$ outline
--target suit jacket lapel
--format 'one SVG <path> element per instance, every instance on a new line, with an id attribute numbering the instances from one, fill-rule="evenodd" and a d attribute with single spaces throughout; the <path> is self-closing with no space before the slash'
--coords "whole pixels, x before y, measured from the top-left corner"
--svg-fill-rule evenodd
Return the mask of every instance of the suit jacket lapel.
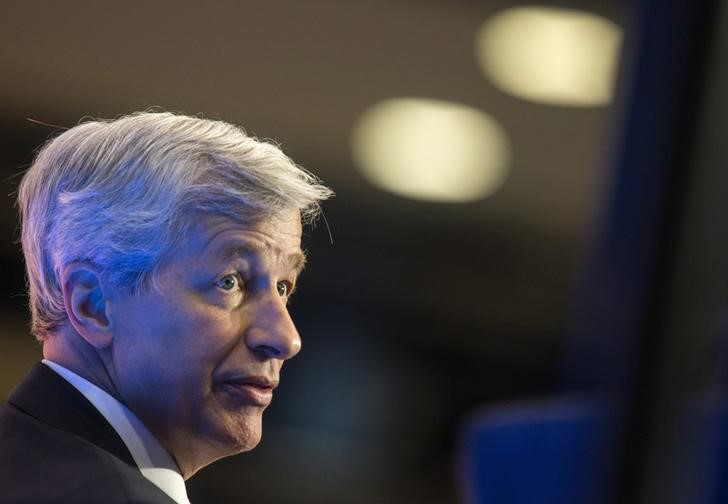
<path id="1" fill-rule="evenodd" d="M 84 439 L 111 453 L 132 466 L 136 465 L 127 447 L 113 428 L 95 407 L 74 387 L 63 378 L 43 363 L 36 363 L 26 377 L 13 391 L 8 399 L 9 403 L 40 421 Z"/>

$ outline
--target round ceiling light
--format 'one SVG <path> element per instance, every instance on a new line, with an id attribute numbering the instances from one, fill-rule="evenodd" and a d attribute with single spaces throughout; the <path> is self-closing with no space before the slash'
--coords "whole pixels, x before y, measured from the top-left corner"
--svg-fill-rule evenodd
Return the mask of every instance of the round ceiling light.
<path id="1" fill-rule="evenodd" d="M 476 56 L 481 69 L 492 82 L 505 91 L 521 98 L 542 103 L 571 106 L 594 106 L 609 103 L 612 98 L 623 31 L 614 23 L 602 17 L 590 13 L 569 9 L 533 6 L 507 9 L 488 19 L 477 32 L 475 44 Z"/>
<path id="2" fill-rule="evenodd" d="M 372 106 L 363 113 L 354 127 L 351 138 L 351 153 L 361 172 L 372 184 L 389 191 L 412 199 L 443 202 L 462 202 L 480 199 L 496 191 L 503 182 L 510 160 L 510 145 L 504 129 L 490 116 L 469 106 L 440 100 L 413 98 L 397 98 L 383 101 Z"/>

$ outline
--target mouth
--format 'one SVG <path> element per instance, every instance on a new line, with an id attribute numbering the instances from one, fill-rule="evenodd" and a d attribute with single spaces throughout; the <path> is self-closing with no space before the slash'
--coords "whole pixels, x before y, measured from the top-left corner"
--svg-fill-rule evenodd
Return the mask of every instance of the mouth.
<path id="1" fill-rule="evenodd" d="M 248 405 L 259 406 L 264 407 L 269 405 L 272 400 L 273 394 L 273 390 L 277 387 L 278 382 L 262 377 L 250 376 L 252 377 L 231 378 L 221 382 L 220 387 L 224 392 Z"/>

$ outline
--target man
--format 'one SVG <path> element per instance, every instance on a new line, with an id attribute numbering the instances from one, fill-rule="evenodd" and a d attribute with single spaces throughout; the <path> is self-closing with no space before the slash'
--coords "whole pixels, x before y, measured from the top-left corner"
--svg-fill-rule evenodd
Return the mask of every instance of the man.
<path id="1" fill-rule="evenodd" d="M 112 121 L 89 121 L 68 130 L 44 146 L 21 182 L 18 196 L 34 335 L 42 342 L 44 358 L 16 388 L 0 412 L 0 501 L 14 502 L 188 503 L 183 480 L 217 459 L 252 449 L 260 441 L 262 415 L 278 383 L 282 363 L 299 352 L 302 343 L 285 307 L 306 259 L 301 249 L 301 226 L 315 219 L 321 201 L 332 192 L 288 159 L 276 146 L 252 138 L 231 124 L 166 113 L 138 113 Z"/>

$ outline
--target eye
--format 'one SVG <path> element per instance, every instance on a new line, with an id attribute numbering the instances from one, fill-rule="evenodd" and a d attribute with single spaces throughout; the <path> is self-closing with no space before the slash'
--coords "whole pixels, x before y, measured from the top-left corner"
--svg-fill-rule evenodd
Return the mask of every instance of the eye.
<path id="1" fill-rule="evenodd" d="M 280 297 L 287 297 L 291 294 L 292 288 L 291 284 L 286 281 L 282 281 L 277 283 L 277 291 Z"/>
<path id="2" fill-rule="evenodd" d="M 223 277 L 216 282 L 216 285 L 222 289 L 227 291 L 231 291 L 235 289 L 240 287 L 240 283 L 238 278 L 234 274 L 230 274 Z"/>

